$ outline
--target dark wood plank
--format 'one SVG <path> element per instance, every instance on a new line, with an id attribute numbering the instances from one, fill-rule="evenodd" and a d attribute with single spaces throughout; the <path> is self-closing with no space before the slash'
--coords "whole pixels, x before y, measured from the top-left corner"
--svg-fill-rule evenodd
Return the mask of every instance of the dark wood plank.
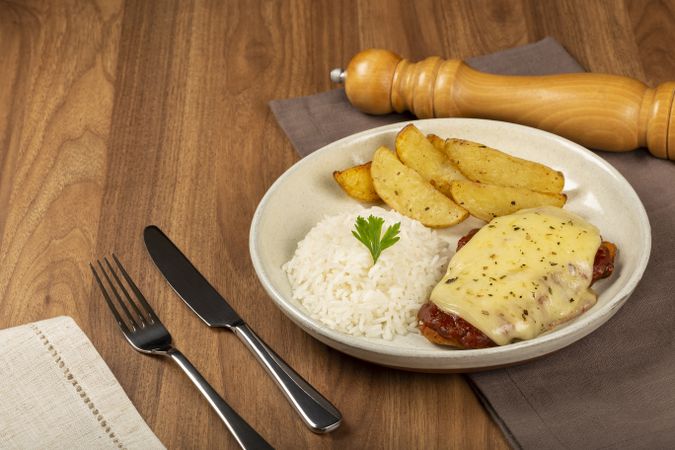
<path id="1" fill-rule="evenodd" d="M 411 2 L 397 2 L 384 7 L 379 3 L 366 1 L 359 3 L 360 44 L 362 49 L 372 47 L 389 49 L 408 59 L 417 60 L 434 55 L 445 57 L 463 58 L 484 54 L 527 43 L 527 33 L 520 2 L 483 0 L 448 2 L 442 5 L 434 1 Z"/>
<path id="2" fill-rule="evenodd" d="M 638 50 L 638 55 L 644 71 L 646 81 L 654 86 L 660 83 L 675 80 L 675 52 L 673 52 L 672 44 L 675 40 L 675 1 L 642 1 L 625 1 L 625 5 L 633 27 L 633 33 Z"/>
<path id="3" fill-rule="evenodd" d="M 145 252 L 142 241 L 142 228 L 151 223 L 159 225 L 192 257 L 194 262 L 218 286 L 219 278 L 213 267 L 215 253 L 203 250 L 221 248 L 216 217 L 216 161 L 220 150 L 218 146 L 204 145 L 202 125 L 217 126 L 221 121 L 203 106 L 212 93 L 201 90 L 203 78 L 209 76 L 198 42 L 203 32 L 198 28 L 206 25 L 204 6 L 193 2 L 138 2 L 127 3 L 122 26 L 115 105 L 111 127 L 110 162 L 106 176 L 107 186 L 97 254 L 119 253 L 171 333 L 176 344 L 200 369 L 205 377 L 237 408 L 236 385 L 223 381 L 236 379 L 228 371 L 230 358 L 243 358 L 244 350 L 237 346 L 224 354 L 219 350 L 228 336 L 214 333 L 201 324 L 177 298 L 155 269 Z M 189 381 L 171 361 L 145 357 L 120 344 L 117 330 L 105 325 L 110 321 L 104 315 L 101 327 L 104 331 L 93 340 L 110 351 L 102 356 L 116 362 L 111 367 L 143 416 L 164 443 L 171 448 L 215 446 L 234 442 Z M 138 383 L 138 379 L 148 377 L 149 383 Z M 98 299 L 99 293 L 92 289 L 91 296 Z"/>
<path id="4" fill-rule="evenodd" d="M 618 0 L 587 1 L 583 0 L 565 0 L 541 2 L 534 0 L 528 0 L 524 9 L 531 39 L 540 39 L 546 36 L 553 36 L 589 71 L 629 76 L 644 80 L 644 74 L 638 55 L 638 50 L 632 30 L 630 19 L 622 2 Z"/>
<path id="5" fill-rule="evenodd" d="M 3 327 L 65 314 L 80 318 L 80 324 L 91 333 L 93 329 L 87 321 L 90 275 L 87 263 L 92 257 L 96 239 L 104 186 L 108 138 L 113 101 L 113 82 L 122 7 L 121 2 L 76 1 L 55 3 L 34 1 L 17 3 L 0 2 L 0 45 L 3 58 L 0 68 L 0 206 L 0 315 Z"/>

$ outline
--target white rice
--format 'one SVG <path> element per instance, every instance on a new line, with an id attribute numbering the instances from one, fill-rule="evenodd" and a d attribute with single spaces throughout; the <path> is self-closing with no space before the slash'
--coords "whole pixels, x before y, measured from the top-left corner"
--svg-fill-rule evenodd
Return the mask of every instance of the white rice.
<path id="1" fill-rule="evenodd" d="M 300 242 L 292 259 L 282 266 L 291 284 L 294 298 L 308 310 L 311 317 L 322 322 L 331 328 L 351 335 L 382 338 L 390 340 L 395 336 L 417 331 L 416 315 L 419 308 L 427 299 L 432 289 L 444 274 L 450 257 L 450 242 L 438 233 L 394 211 L 390 211 L 377 207 L 367 208 L 359 207 L 354 211 L 324 218 Z M 367 219 L 370 214 L 385 219 L 382 233 L 391 225 L 400 222 L 400 241 L 383 251 L 374 266 L 368 249 L 351 234 L 358 215 Z"/>

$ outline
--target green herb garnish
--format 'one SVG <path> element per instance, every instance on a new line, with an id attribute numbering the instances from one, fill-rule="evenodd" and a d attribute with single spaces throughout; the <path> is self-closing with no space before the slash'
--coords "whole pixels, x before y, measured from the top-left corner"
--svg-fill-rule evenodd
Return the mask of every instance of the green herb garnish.
<path id="1" fill-rule="evenodd" d="M 399 241 L 400 222 L 388 227 L 383 236 L 381 236 L 382 228 L 384 223 L 384 219 L 370 215 L 367 220 L 360 216 L 357 217 L 355 225 L 355 231 L 351 231 L 354 237 L 366 246 L 369 250 L 373 259 L 373 264 L 376 263 L 382 251 L 390 247 Z"/>

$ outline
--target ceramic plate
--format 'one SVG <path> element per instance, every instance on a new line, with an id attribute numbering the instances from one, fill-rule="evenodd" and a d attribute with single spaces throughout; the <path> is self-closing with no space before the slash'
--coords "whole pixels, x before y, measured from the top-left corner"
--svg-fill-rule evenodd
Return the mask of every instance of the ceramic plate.
<path id="1" fill-rule="evenodd" d="M 564 138 L 533 128 L 502 122 L 473 119 L 430 119 L 413 122 L 422 132 L 477 141 L 517 156 L 542 163 L 562 171 L 566 178 L 564 191 L 568 196 L 567 209 L 582 216 L 600 229 L 604 239 L 616 243 L 619 249 L 614 275 L 593 285 L 599 296 L 596 305 L 576 319 L 534 339 L 494 348 L 470 350 L 455 350 L 434 345 L 418 334 L 395 337 L 393 341 L 352 336 L 336 331 L 309 317 L 302 305 L 292 299 L 290 285 L 281 266 L 291 258 L 298 243 L 321 218 L 353 209 L 358 202 L 348 197 L 333 180 L 331 172 L 370 160 L 375 149 L 382 144 L 393 149 L 395 135 L 405 124 L 393 124 L 353 135 L 328 145 L 301 160 L 281 176 L 271 187 L 260 202 L 253 219 L 250 234 L 250 252 L 257 275 L 275 304 L 300 327 L 323 343 L 352 356 L 387 366 L 422 371 L 470 371 L 515 364 L 536 358 L 565 347 L 589 334 L 612 317 L 633 292 L 648 262 L 651 246 L 650 226 L 642 203 L 628 182 L 610 165 L 588 150 Z M 471 218 L 442 232 L 457 240 L 472 228 L 483 226 L 484 222 Z"/>

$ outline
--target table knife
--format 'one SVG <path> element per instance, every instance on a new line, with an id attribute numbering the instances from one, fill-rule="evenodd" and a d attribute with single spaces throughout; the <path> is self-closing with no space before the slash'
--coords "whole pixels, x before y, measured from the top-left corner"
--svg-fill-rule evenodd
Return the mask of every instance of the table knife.
<path id="1" fill-rule="evenodd" d="M 144 239 L 146 247 L 152 260 L 175 291 L 197 316 L 210 327 L 225 328 L 233 331 L 254 355 L 274 380 L 295 410 L 299 413 L 305 424 L 315 433 L 324 433 L 332 431 L 340 425 L 342 417 L 340 412 L 324 397 L 298 374 L 261 340 L 229 304 L 201 274 L 180 250 L 158 227 L 153 225 L 145 228 Z"/>

